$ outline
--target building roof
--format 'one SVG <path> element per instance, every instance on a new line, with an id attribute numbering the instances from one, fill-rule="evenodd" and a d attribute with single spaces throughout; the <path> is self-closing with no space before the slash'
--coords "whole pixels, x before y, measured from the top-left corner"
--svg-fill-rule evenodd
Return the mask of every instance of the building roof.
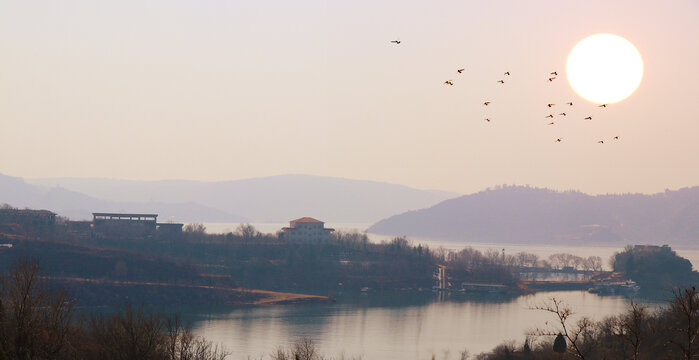
<path id="1" fill-rule="evenodd" d="M 281 231 L 294 231 L 298 230 L 298 228 L 290 227 L 282 227 Z M 332 232 L 336 231 L 335 230 L 334 228 L 324 228 L 321 230 Z"/>
<path id="2" fill-rule="evenodd" d="M 308 217 L 304 217 L 294 220 L 290 221 L 293 223 L 324 223 L 321 221 Z"/>
<path id="3" fill-rule="evenodd" d="M 136 217 L 140 216 L 145 217 L 157 217 L 158 215 L 159 214 L 154 214 L 124 213 L 92 213 L 93 215 L 98 216 L 117 216 L 132 217 Z"/>

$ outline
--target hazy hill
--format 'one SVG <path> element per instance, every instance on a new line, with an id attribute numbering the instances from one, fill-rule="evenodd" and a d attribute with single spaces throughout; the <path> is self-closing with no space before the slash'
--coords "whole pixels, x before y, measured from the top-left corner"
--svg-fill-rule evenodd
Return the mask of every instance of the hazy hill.
<path id="1" fill-rule="evenodd" d="M 241 214 L 255 222 L 283 222 L 303 216 L 312 216 L 328 222 L 361 223 L 370 223 L 400 212 L 428 207 L 459 194 L 447 192 L 415 189 L 404 186 L 380 182 L 305 175 L 282 175 L 269 177 L 217 182 L 186 181 L 182 180 L 148 181 L 84 178 L 35 179 L 30 181 L 34 184 L 50 187 L 57 186 L 89 195 L 96 198 L 115 201 L 149 201 L 163 203 L 177 203 L 192 202 L 233 214 Z"/>
<path id="2" fill-rule="evenodd" d="M 103 200 L 77 192 L 58 187 L 47 188 L 30 184 L 19 178 L 7 176 L 0 174 L 0 203 L 6 203 L 19 208 L 47 209 L 53 211 L 62 216 L 66 216 L 74 220 L 91 219 L 91 212 L 123 212 L 158 213 L 160 221 L 173 220 L 179 222 L 207 221 L 214 222 L 230 222 L 247 221 L 243 217 L 227 213 L 220 210 L 192 203 L 161 203 L 149 201 L 113 201 Z"/>
<path id="3" fill-rule="evenodd" d="M 591 196 L 578 192 L 558 192 L 545 189 L 516 186 L 506 186 L 444 201 L 430 208 L 403 213 L 380 221 L 369 228 L 370 232 L 382 234 L 481 242 L 560 244 L 612 244 L 616 245 L 629 243 L 644 244 L 665 244 L 696 247 L 699 242 L 699 186 L 650 195 L 632 194 Z"/>

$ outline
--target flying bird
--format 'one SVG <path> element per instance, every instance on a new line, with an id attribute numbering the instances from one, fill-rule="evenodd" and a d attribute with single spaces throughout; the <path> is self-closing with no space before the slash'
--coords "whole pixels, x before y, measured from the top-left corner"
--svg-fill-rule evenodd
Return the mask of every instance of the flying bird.
<path id="1" fill-rule="evenodd" d="M 553 116 L 554 115 L 550 114 L 545 117 L 546 118 L 553 118 Z"/>
<path id="2" fill-rule="evenodd" d="M 550 107 L 549 108 L 553 106 L 555 106 L 555 104 L 550 103 L 546 105 L 548 106 L 546 107 Z"/>
<path id="3" fill-rule="evenodd" d="M 463 72 L 465 69 L 463 68 L 459 69 L 457 69 L 457 73 L 459 73 L 459 74 Z"/>
<path id="4" fill-rule="evenodd" d="M 600 140 L 596 143 L 604 144 L 604 141 L 603 140 Z"/>
<path id="5" fill-rule="evenodd" d="M 483 103 L 484 106 L 488 106 L 491 102 L 489 101 L 487 101 Z"/>
<path id="6" fill-rule="evenodd" d="M 566 116 L 566 113 L 564 112 L 562 113 L 557 114 L 561 116 Z"/>
<path id="7" fill-rule="evenodd" d="M 571 102 L 566 102 L 567 105 L 573 106 L 573 103 Z"/>
<path id="8" fill-rule="evenodd" d="M 390 41 L 392 43 L 399 44 L 402 42 L 399 40 L 394 40 Z"/>
<path id="9" fill-rule="evenodd" d="M 601 104 L 597 106 L 599 107 L 607 107 L 608 104 L 604 103 L 606 104 Z"/>
<path id="10" fill-rule="evenodd" d="M 549 125 L 554 125 L 554 122 L 550 122 L 550 123 L 547 124 Z"/>
<path id="11" fill-rule="evenodd" d="M 498 83 L 500 83 L 504 84 L 504 80 L 498 80 Z"/>
<path id="12" fill-rule="evenodd" d="M 583 118 L 586 120 L 592 120 L 592 117 L 590 116 Z"/>
<path id="13" fill-rule="evenodd" d="M 507 70 L 504 74 L 504 75 L 508 75 L 509 77 L 510 73 L 509 70 L 508 72 Z"/>
<path id="14" fill-rule="evenodd" d="M 485 121 L 489 122 L 492 120 L 489 118 L 485 118 Z"/>
<path id="15" fill-rule="evenodd" d="M 443 83 L 447 85 L 453 86 L 453 84 L 452 80 L 448 80 Z"/>
<path id="16" fill-rule="evenodd" d="M 550 75 L 554 75 L 557 76 L 558 75 L 556 71 L 552 72 L 551 71 Z"/>
<path id="17" fill-rule="evenodd" d="M 555 79 L 557 78 L 555 76 L 553 77 L 548 78 L 548 81 L 551 82 Z"/>
<path id="18" fill-rule="evenodd" d="M 619 138 L 619 136 L 614 136 L 613 138 L 614 140 L 618 140 Z"/>
<path id="19" fill-rule="evenodd" d="M 562 138 L 558 138 L 554 141 L 557 142 L 561 142 L 562 140 Z"/>

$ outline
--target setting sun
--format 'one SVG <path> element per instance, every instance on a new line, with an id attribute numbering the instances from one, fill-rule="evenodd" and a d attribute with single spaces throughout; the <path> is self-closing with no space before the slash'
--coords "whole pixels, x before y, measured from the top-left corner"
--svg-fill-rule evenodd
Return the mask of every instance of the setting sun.
<path id="1" fill-rule="evenodd" d="M 576 45 L 569 55 L 566 68 L 568 79 L 572 88 L 583 98 L 596 103 L 611 103 L 620 101 L 626 98 L 634 92 L 640 84 L 643 74 L 643 62 L 637 49 L 627 40 L 619 36 L 611 34 L 597 34 L 585 38 Z"/>

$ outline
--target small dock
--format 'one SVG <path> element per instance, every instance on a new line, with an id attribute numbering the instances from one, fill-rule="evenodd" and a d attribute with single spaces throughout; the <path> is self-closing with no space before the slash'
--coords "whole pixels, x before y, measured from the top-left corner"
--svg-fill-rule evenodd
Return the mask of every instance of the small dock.
<path id="1" fill-rule="evenodd" d="M 548 281 L 526 280 L 522 280 L 521 284 L 533 290 L 540 291 L 556 291 L 579 290 L 587 290 L 593 286 L 593 280 L 567 281 Z"/>

